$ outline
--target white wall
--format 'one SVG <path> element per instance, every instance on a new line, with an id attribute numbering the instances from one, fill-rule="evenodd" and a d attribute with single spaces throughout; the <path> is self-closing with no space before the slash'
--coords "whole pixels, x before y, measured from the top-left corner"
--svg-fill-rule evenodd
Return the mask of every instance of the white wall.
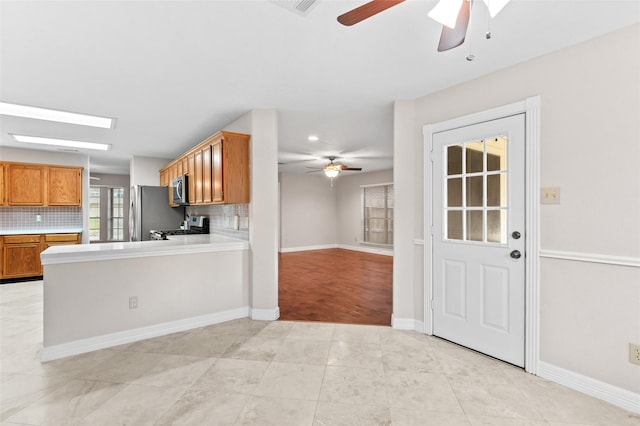
<path id="1" fill-rule="evenodd" d="M 364 173 L 355 173 L 349 174 L 349 172 L 342 173 L 335 183 L 337 191 L 337 242 L 340 247 L 389 254 L 393 253 L 393 249 L 385 249 L 378 247 L 362 245 L 362 185 L 387 184 L 394 182 L 392 169 L 383 171 Z M 394 233 L 396 224 L 394 222 Z"/>
<path id="2" fill-rule="evenodd" d="M 333 188 L 329 179 L 323 175 L 291 174 L 284 173 L 280 174 L 281 212 L 281 252 L 337 247 L 380 254 L 393 255 L 393 249 L 383 248 L 362 243 L 362 185 L 367 185 L 393 183 L 393 170 L 350 174 L 344 173 L 334 180 Z"/>
<path id="3" fill-rule="evenodd" d="M 280 207 L 281 239 L 281 251 L 324 248 L 335 247 L 336 243 L 337 216 L 336 187 L 331 187 L 329 178 L 323 175 L 295 174 L 281 173 L 280 178 L 280 186 L 281 200 Z"/>
<path id="4" fill-rule="evenodd" d="M 45 265 L 44 312 L 44 348 L 49 351 L 53 347 L 95 338 L 104 345 L 110 342 L 109 335 L 124 333 L 129 337 L 136 337 L 136 329 L 155 326 L 201 317 L 215 317 L 215 314 L 247 307 L 249 296 L 248 250 L 179 254 L 112 260 Z M 138 309 L 129 309 L 129 296 L 138 296 Z M 92 349 L 84 344 L 78 344 L 79 349 Z M 139 332 L 140 338 L 147 337 Z"/>
<path id="5" fill-rule="evenodd" d="M 77 154 L 40 150 L 24 149 L 0 147 L 0 161 L 16 162 L 83 167 L 82 178 L 82 201 L 83 223 L 82 243 L 89 243 L 89 226 L 88 217 L 89 195 L 89 179 L 90 169 L 89 156 L 85 154 Z"/>
<path id="6" fill-rule="evenodd" d="M 160 176 L 159 171 L 167 165 L 172 159 L 139 156 L 133 156 L 130 162 L 130 185 L 133 186 L 137 185 L 158 186 L 160 185 Z"/>
<path id="7" fill-rule="evenodd" d="M 251 158 L 251 200 L 249 210 L 250 224 L 249 231 L 251 275 L 251 283 L 250 302 L 252 310 L 251 315 L 253 319 L 274 320 L 279 317 L 278 298 L 278 241 L 279 231 L 278 208 L 278 174 L 277 167 L 278 137 L 277 114 L 275 110 L 253 110 L 226 126 L 224 130 L 242 133 L 251 134 L 250 154 Z"/>
<path id="8" fill-rule="evenodd" d="M 561 187 L 561 205 L 541 205 L 541 250 L 559 257 L 569 254 L 595 259 L 602 263 L 546 258 L 541 262 L 540 358 L 543 362 L 620 389 L 640 394 L 640 368 L 627 361 L 628 342 L 640 343 L 640 168 L 636 165 L 640 154 L 640 57 L 630 52 L 640 52 L 640 24 L 526 62 L 460 85 L 417 99 L 413 110 L 406 105 L 396 104 L 396 125 L 403 129 L 395 134 L 396 187 L 403 183 L 419 187 L 422 183 L 421 169 L 405 166 L 410 159 L 422 158 L 422 126 L 511 103 L 536 95 L 541 95 L 541 185 Z M 408 250 L 409 238 L 421 238 L 422 194 L 417 191 L 415 204 L 404 198 L 396 203 L 396 222 L 413 223 L 414 233 L 402 232 L 400 244 Z M 394 280 L 394 312 L 413 312 L 413 318 L 420 319 L 423 306 L 420 300 L 396 299 L 396 293 L 417 294 L 422 291 L 422 276 L 414 276 L 413 282 Z M 607 264 L 611 257 L 629 260 L 631 267 Z M 410 267 L 404 254 L 396 257 L 394 267 Z M 413 133 L 406 124 L 413 120 Z"/>

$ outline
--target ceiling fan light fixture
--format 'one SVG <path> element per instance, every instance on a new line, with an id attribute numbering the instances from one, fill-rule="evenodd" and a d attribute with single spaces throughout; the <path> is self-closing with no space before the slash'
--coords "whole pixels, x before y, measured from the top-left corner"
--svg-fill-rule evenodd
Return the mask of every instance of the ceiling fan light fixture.
<path id="1" fill-rule="evenodd" d="M 467 0 L 440 0 L 432 10 L 428 14 L 429 17 L 450 28 L 455 28 L 457 18 L 463 1 Z"/>
<path id="2" fill-rule="evenodd" d="M 324 172 L 327 177 L 332 178 L 337 177 L 341 170 L 341 166 L 332 163 L 324 167 Z"/>
<path id="3" fill-rule="evenodd" d="M 309 135 L 308 137 L 308 141 L 312 142 L 316 142 L 319 141 L 319 137 L 316 135 Z"/>
<path id="4" fill-rule="evenodd" d="M 495 17 L 506 5 L 510 0 L 483 0 L 487 7 L 491 18 Z"/>

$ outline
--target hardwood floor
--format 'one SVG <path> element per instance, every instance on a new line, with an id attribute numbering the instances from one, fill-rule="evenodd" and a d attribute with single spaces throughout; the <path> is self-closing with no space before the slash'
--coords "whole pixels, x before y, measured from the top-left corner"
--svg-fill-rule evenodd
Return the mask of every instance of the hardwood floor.
<path id="1" fill-rule="evenodd" d="M 392 309 L 392 257 L 341 249 L 320 250 L 285 253 L 279 253 L 279 296 L 280 320 L 297 320 L 355 324 L 390 325 Z"/>

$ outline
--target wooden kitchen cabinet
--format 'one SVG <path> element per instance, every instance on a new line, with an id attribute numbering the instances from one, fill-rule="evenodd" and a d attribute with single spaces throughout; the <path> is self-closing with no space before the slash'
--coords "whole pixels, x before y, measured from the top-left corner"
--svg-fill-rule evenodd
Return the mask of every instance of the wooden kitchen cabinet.
<path id="1" fill-rule="evenodd" d="M 223 165 L 222 150 L 223 144 L 222 139 L 211 143 L 212 159 L 212 201 L 218 203 L 224 201 L 223 190 Z"/>
<path id="2" fill-rule="evenodd" d="M 0 236 L 0 278 L 5 279 L 14 278 L 35 277 L 40 276 L 44 273 L 40 261 L 40 253 L 50 247 L 56 245 L 80 244 L 81 240 L 81 233 L 60 233 L 58 234 L 40 234 L 10 235 Z"/>
<path id="3" fill-rule="evenodd" d="M 0 163 L 0 205 L 5 205 L 6 201 L 5 199 L 4 182 L 4 165 Z M 1 272 L 0 270 L 0 274 L 1 276 Z M 0 264 L 2 263 L 1 261 Z"/>
<path id="4" fill-rule="evenodd" d="M 167 186 L 167 188 L 170 184 L 170 181 L 169 176 L 170 170 L 168 169 L 163 169 L 160 173 L 160 186 Z"/>
<path id="5" fill-rule="evenodd" d="M 203 204 L 203 165 L 202 150 L 197 150 L 194 154 L 194 168 L 195 172 L 193 177 L 194 185 L 194 204 Z"/>
<path id="6" fill-rule="evenodd" d="M 43 250 L 52 246 L 61 245 L 69 245 L 80 244 L 80 238 L 81 234 L 77 233 L 65 233 L 61 234 L 44 234 L 44 245 Z"/>
<path id="7" fill-rule="evenodd" d="M 22 163 L 0 163 L 0 173 L 2 177 L 0 181 L 2 205 L 9 206 L 75 206 L 80 207 L 82 203 L 82 167 L 62 166 Z"/>
<path id="8" fill-rule="evenodd" d="M 234 133 L 222 132 L 221 144 L 222 158 L 222 199 L 220 203 L 231 204 L 250 203 L 250 149 L 249 145 L 250 137 L 249 135 Z"/>
<path id="9" fill-rule="evenodd" d="M 5 188 L 7 205 L 12 206 L 45 206 L 45 173 L 46 167 L 42 165 L 10 163 L 5 165 Z"/>
<path id="10" fill-rule="evenodd" d="M 195 197 L 196 193 L 195 186 L 195 178 L 196 174 L 195 165 L 195 154 L 191 153 L 191 154 L 186 155 L 187 166 L 188 184 L 188 198 L 190 204 L 195 204 Z"/>
<path id="11" fill-rule="evenodd" d="M 40 261 L 40 254 L 42 250 L 42 235 L 11 235 L 3 237 L 2 264 L 2 278 L 15 278 L 37 276 L 42 275 L 42 267 Z"/>
<path id="12" fill-rule="evenodd" d="M 52 206 L 81 206 L 82 178 L 81 169 L 74 167 L 65 167 L 49 166 L 47 177 L 47 205 Z"/>
<path id="13" fill-rule="evenodd" d="M 201 148 L 202 154 L 202 201 L 204 204 L 208 204 L 212 202 L 212 155 L 211 146 L 208 144 Z"/>
<path id="14" fill-rule="evenodd" d="M 175 167 L 182 167 L 182 173 L 188 176 L 189 194 L 189 201 L 190 205 L 209 204 L 234 204 L 250 202 L 250 162 L 249 147 L 250 135 L 221 131 L 210 137 L 189 151 L 160 170 L 161 181 L 166 173 Z"/>

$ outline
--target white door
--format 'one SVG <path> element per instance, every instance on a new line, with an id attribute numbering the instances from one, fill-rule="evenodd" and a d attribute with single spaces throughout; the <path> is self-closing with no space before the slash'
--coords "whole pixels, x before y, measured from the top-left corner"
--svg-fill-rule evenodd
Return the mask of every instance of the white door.
<path id="1" fill-rule="evenodd" d="M 436 335 L 524 368 L 525 331 L 525 180 L 525 124 L 524 113 L 508 117 L 441 132 L 433 135 L 433 320 L 433 331 Z"/>

